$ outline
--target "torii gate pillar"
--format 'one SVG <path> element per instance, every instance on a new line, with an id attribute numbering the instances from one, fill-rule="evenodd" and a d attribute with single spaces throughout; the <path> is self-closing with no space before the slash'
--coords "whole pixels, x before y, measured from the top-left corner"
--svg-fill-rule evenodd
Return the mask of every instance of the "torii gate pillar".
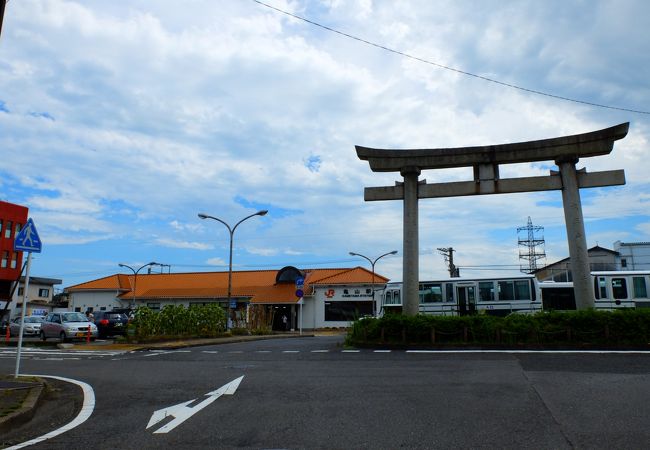
<path id="1" fill-rule="evenodd" d="M 562 182 L 562 195 L 571 267 L 571 272 L 574 285 L 574 295 L 576 302 L 576 306 L 578 310 L 594 307 L 594 291 L 590 275 L 590 267 L 588 259 L 588 250 L 579 190 L 577 173 L 575 164 L 578 160 L 572 159 L 556 161 Z"/>
<path id="2" fill-rule="evenodd" d="M 575 296 L 577 309 L 586 309 L 594 306 L 594 294 L 591 282 L 586 240 L 579 189 L 625 184 L 624 170 L 615 170 L 589 173 L 576 171 L 575 165 L 581 157 L 590 157 L 610 154 L 614 142 L 626 136 L 630 123 L 624 123 L 609 128 L 588 133 L 534 141 L 478 147 L 398 150 L 394 149 L 378 149 L 356 146 L 357 154 L 360 159 L 369 161 L 371 170 L 381 172 L 399 172 L 405 178 L 403 183 L 397 182 L 395 186 L 365 188 L 364 197 L 366 201 L 389 200 L 404 200 L 403 268 L 403 312 L 408 315 L 416 315 L 419 310 L 419 248 L 418 225 L 418 199 L 474 195 L 496 194 L 553 190 L 561 190 L 562 194 Z M 500 179 L 499 174 L 499 164 L 529 162 L 553 161 L 559 166 L 559 174 L 553 171 L 547 176 Z M 417 180 L 422 170 L 448 168 L 453 167 L 474 167 L 474 181 L 428 184 Z"/>
<path id="3" fill-rule="evenodd" d="M 407 302 L 403 303 L 403 312 L 407 315 L 417 315 L 419 306 L 419 221 L 418 198 L 418 177 L 421 172 L 419 168 L 415 167 L 408 167 L 401 170 L 401 174 L 404 178 L 403 227 L 403 298 L 418 298 L 418 302 Z"/>

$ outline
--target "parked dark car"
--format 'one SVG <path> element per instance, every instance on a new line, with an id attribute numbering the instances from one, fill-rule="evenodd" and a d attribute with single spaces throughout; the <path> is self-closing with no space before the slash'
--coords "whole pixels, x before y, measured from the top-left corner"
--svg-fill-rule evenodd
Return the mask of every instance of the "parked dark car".
<path id="1" fill-rule="evenodd" d="M 93 311 L 94 318 L 94 322 L 98 330 L 98 334 L 100 338 L 105 338 L 109 336 L 120 335 L 126 334 L 127 327 L 129 320 L 126 314 L 120 312 L 110 311 Z"/>

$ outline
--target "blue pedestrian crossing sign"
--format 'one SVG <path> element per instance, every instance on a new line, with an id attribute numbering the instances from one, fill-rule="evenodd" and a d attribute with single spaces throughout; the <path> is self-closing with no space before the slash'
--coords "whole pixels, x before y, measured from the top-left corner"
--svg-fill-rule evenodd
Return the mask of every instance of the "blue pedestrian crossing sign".
<path id="1" fill-rule="evenodd" d="M 42 244 L 32 219 L 30 218 L 15 238 L 14 245 L 14 251 L 20 251 L 41 253 Z"/>

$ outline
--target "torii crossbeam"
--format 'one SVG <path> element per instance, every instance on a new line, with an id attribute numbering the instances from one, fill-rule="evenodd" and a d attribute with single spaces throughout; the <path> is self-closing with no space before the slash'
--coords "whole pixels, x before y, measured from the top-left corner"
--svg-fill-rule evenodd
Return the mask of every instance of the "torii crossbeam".
<path id="1" fill-rule="evenodd" d="M 612 127 L 588 133 L 527 142 L 471 147 L 427 149 L 380 149 L 355 146 L 358 157 L 369 162 L 371 170 L 377 172 L 399 172 L 405 179 L 394 186 L 365 188 L 364 199 L 368 201 L 389 200 L 404 200 L 403 259 L 403 312 L 408 315 L 418 314 L 419 297 L 418 286 L 419 256 L 418 199 L 473 195 L 496 194 L 553 190 L 562 190 L 563 202 L 577 309 L 594 307 L 593 287 L 590 281 L 590 272 L 579 188 L 601 187 L 625 184 L 624 170 L 616 170 L 588 173 L 583 170 L 577 172 L 575 166 L 580 158 L 605 155 L 611 152 L 615 141 L 626 137 L 630 123 L 623 123 Z M 499 179 L 499 165 L 536 161 L 554 161 L 559 168 L 559 173 L 553 171 L 547 176 Z M 454 167 L 474 167 L 474 179 L 470 181 L 428 184 L 424 181 L 419 182 L 418 177 L 422 170 Z"/>

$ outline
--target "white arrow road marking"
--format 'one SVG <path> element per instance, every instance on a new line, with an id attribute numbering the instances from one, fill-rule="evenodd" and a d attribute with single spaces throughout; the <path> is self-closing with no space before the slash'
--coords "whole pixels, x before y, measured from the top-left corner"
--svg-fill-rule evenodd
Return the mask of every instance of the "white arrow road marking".
<path id="1" fill-rule="evenodd" d="M 209 397 L 194 406 L 190 407 L 188 405 L 197 400 L 195 399 L 155 411 L 152 415 L 146 428 L 146 430 L 170 416 L 174 416 L 174 419 L 154 432 L 154 434 L 163 433 L 167 433 L 216 400 L 223 395 L 233 395 L 244 377 L 242 376 L 205 395 Z"/>

